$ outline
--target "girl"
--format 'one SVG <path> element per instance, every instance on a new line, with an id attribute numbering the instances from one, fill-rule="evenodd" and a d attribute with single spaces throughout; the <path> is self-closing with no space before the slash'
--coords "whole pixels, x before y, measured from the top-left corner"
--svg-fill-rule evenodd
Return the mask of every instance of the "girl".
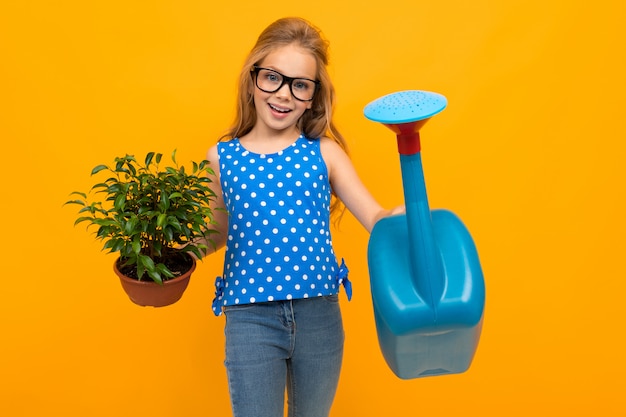
<path id="1" fill-rule="evenodd" d="M 263 31 L 246 60 L 240 76 L 236 120 L 225 137 L 208 151 L 208 158 L 215 166 L 214 190 L 218 196 L 217 206 L 226 210 L 216 212 L 217 229 L 215 251 L 226 244 L 223 276 L 217 279 L 213 308 L 216 315 L 225 313 L 226 365 L 233 413 L 235 417 L 283 417 L 284 394 L 287 390 L 289 416 L 316 417 L 328 416 L 337 386 L 342 359 L 344 335 L 337 293 L 343 284 L 349 299 L 351 291 L 345 264 L 339 265 L 333 250 L 330 232 L 330 213 L 341 201 L 369 232 L 378 220 L 403 209 L 384 210 L 370 194 L 359 179 L 347 154 L 345 141 L 333 124 L 334 89 L 327 71 L 327 44 L 319 30 L 303 19 L 286 17 L 275 22 Z"/>

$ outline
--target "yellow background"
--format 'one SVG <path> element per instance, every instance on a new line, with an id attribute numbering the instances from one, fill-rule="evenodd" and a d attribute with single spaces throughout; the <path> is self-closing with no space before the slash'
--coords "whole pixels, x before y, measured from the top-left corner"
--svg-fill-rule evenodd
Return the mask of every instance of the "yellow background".
<path id="1" fill-rule="evenodd" d="M 324 0 L 310 2 L 214 1 L 6 1 L 0 5 L 0 134 L 2 146 L 0 321 L 0 416 L 230 416 L 223 359 L 223 318 L 214 318 L 210 309 L 214 278 L 221 270 L 221 253 L 200 264 L 182 301 L 164 309 L 139 308 L 128 301 L 112 271 L 113 255 L 105 255 L 83 227 L 72 228 L 76 207 L 61 207 L 71 191 L 88 189 L 90 168 L 125 153 L 142 155 L 151 150 L 168 154 L 177 147 L 180 161 L 199 160 L 232 119 L 236 78 L 245 55 L 264 26 L 284 15 L 301 15 L 319 25 L 331 42 L 331 70 L 338 92 L 337 122 L 349 141 L 355 164 L 365 183 L 386 207 L 402 203 L 399 166 L 393 133 L 361 116 L 364 105 L 377 97 L 397 90 L 420 89 L 443 93 L 450 106 L 428 123 L 422 133 L 424 167 L 431 208 L 447 208 L 457 213 L 471 230 L 480 254 L 487 285 L 486 317 L 482 337 L 472 368 L 464 374 L 402 381 L 388 370 L 377 345 L 366 266 L 367 233 L 348 215 L 334 235 L 338 255 L 347 258 L 356 293 L 351 303 L 342 300 L 347 336 L 345 362 L 332 416 L 436 416 L 526 415 L 611 416 L 626 412 L 624 319 L 626 302 L 625 185 L 626 130 L 624 126 L 626 7 L 622 0 L 571 1 L 517 0 L 351 2 Z"/>

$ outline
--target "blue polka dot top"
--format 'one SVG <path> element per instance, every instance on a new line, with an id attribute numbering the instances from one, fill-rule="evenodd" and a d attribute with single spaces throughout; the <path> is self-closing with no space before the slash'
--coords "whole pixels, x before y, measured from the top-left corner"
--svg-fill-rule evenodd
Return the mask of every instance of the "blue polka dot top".
<path id="1" fill-rule="evenodd" d="M 229 215 L 228 232 L 223 275 L 216 280 L 216 294 L 213 304 L 213 312 L 218 316 L 225 306 L 332 295 L 338 293 L 340 285 L 344 285 L 349 299 L 351 294 L 345 263 L 338 265 L 332 245 L 330 230 L 330 206 L 331 192 L 327 169 L 321 154 L 319 140 L 306 138 L 302 134 L 295 142 L 282 151 L 272 154 L 258 154 L 246 150 L 237 138 L 227 142 L 218 142 L 219 170 L 224 202 Z"/>

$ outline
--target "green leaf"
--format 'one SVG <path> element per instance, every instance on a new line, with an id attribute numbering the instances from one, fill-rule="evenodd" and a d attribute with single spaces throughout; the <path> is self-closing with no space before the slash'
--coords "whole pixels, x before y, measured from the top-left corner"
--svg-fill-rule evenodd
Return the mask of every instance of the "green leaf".
<path id="1" fill-rule="evenodd" d="M 84 217 L 80 217 L 74 222 L 74 226 L 78 225 L 78 224 L 83 222 L 86 221 L 93 221 L 93 217 L 86 217 L 82 216 Z"/>
<path id="2" fill-rule="evenodd" d="M 163 264 L 161 263 L 157 265 L 157 269 L 161 275 L 162 275 L 168 278 L 172 278 L 176 276 Z"/>
<path id="3" fill-rule="evenodd" d="M 65 201 L 64 205 L 75 204 L 82 205 L 80 206 L 84 206 L 87 204 L 84 201 L 80 200 L 70 200 L 66 202 Z"/>
<path id="4" fill-rule="evenodd" d="M 181 231 L 182 229 L 181 224 L 178 219 L 174 216 L 168 216 L 167 223 L 170 226 L 174 227 L 177 231 Z"/>
<path id="5" fill-rule="evenodd" d="M 134 253 L 138 255 L 140 253 L 141 249 L 141 243 L 138 239 L 133 241 L 132 246 L 133 253 Z"/>
<path id="6" fill-rule="evenodd" d="M 121 194 L 117 196 L 114 203 L 114 207 L 117 211 L 121 211 L 120 212 L 124 210 L 124 208 L 126 200 L 126 196 L 125 194 Z"/>
<path id="7" fill-rule="evenodd" d="M 90 206 L 85 206 L 79 210 L 78 214 L 88 212 L 92 214 L 94 214 L 97 212 L 103 213 L 104 215 L 103 210 L 97 208 L 92 205 L 88 205 Z"/>
<path id="8" fill-rule="evenodd" d="M 118 222 L 113 219 L 106 218 L 102 219 L 98 219 L 94 218 L 93 221 L 93 223 L 99 226 L 112 226 L 119 227 Z"/>
<path id="9" fill-rule="evenodd" d="M 126 243 L 123 239 L 119 239 L 116 243 L 111 249 L 112 252 L 116 252 L 120 251 L 124 248 L 126 247 Z"/>
<path id="10" fill-rule="evenodd" d="M 145 165 L 148 166 L 151 164 L 152 160 L 154 157 L 155 153 L 153 152 L 149 152 L 146 156 L 145 161 Z"/>
<path id="11" fill-rule="evenodd" d="M 167 218 L 167 214 L 165 213 L 161 213 L 157 218 L 157 227 L 158 227 L 162 228 L 165 224 Z"/>
<path id="12" fill-rule="evenodd" d="M 173 241 L 174 239 L 174 233 L 171 227 L 166 227 L 163 229 L 163 233 L 167 241 Z"/>
<path id="13" fill-rule="evenodd" d="M 182 248 L 181 250 L 185 252 L 190 252 L 194 254 L 198 259 L 203 259 L 204 255 L 199 249 L 200 244 L 196 246 L 191 244 Z M 201 245 L 205 247 L 205 253 L 206 251 L 206 245 Z"/>
<path id="14" fill-rule="evenodd" d="M 137 274 L 139 281 L 142 278 L 145 272 L 145 269 L 143 265 L 139 263 L 137 263 Z"/>
<path id="15" fill-rule="evenodd" d="M 124 227 L 123 227 L 125 234 L 130 235 L 132 235 L 138 221 L 136 216 L 134 216 L 124 223 Z"/>
<path id="16" fill-rule="evenodd" d="M 159 208 L 163 211 L 167 211 L 168 210 L 170 206 L 168 194 L 162 189 L 160 192 L 161 199 L 159 204 Z"/>
<path id="17" fill-rule="evenodd" d="M 149 257 L 145 255 L 139 255 L 138 257 L 138 261 L 142 264 L 148 269 L 154 270 L 155 266 L 155 265 L 152 259 Z"/>
<path id="18" fill-rule="evenodd" d="M 94 185 L 91 189 L 91 190 L 102 189 L 106 190 L 109 186 L 106 182 L 102 183 L 99 183 Z"/>
<path id="19" fill-rule="evenodd" d="M 103 249 L 109 249 L 111 253 L 120 251 L 124 248 L 125 244 L 125 243 L 123 239 L 119 239 L 113 238 L 104 244 Z"/>
<path id="20" fill-rule="evenodd" d="M 132 249 L 132 245 L 126 244 L 125 240 L 124 242 L 123 240 L 123 245 L 120 249 L 120 255 L 123 257 L 129 258 L 128 264 L 135 264 L 136 254 L 133 253 Z"/>
<path id="21" fill-rule="evenodd" d="M 69 196 L 74 195 L 78 195 L 82 197 L 84 199 L 88 198 L 86 194 L 82 192 L 75 191 L 69 194 L 71 195 Z"/>
<path id="22" fill-rule="evenodd" d="M 147 270 L 148 275 L 153 279 L 153 281 L 161 285 L 163 284 L 163 280 L 159 272 L 155 270 L 149 271 L 151 270 Z"/>
<path id="23" fill-rule="evenodd" d="M 99 165 L 95 167 L 94 167 L 91 172 L 91 175 L 94 175 L 101 171 L 109 169 L 109 167 L 105 165 Z"/>
<path id="24" fill-rule="evenodd" d="M 157 256 L 162 256 L 162 250 L 163 246 L 161 242 L 158 240 L 157 240 L 153 242 L 153 247 L 154 251 Z"/>

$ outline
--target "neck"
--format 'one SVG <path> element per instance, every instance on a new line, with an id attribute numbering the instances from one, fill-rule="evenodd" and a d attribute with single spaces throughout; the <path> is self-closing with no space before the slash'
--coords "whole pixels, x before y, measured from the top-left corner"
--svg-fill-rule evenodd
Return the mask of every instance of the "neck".
<path id="1" fill-rule="evenodd" d="M 245 148 L 256 153 L 274 153 L 286 148 L 297 140 L 300 135 L 300 131 L 295 129 L 289 129 L 285 131 L 278 132 L 276 131 L 266 132 L 259 129 L 253 129 L 247 134 L 239 138 L 240 141 Z"/>

